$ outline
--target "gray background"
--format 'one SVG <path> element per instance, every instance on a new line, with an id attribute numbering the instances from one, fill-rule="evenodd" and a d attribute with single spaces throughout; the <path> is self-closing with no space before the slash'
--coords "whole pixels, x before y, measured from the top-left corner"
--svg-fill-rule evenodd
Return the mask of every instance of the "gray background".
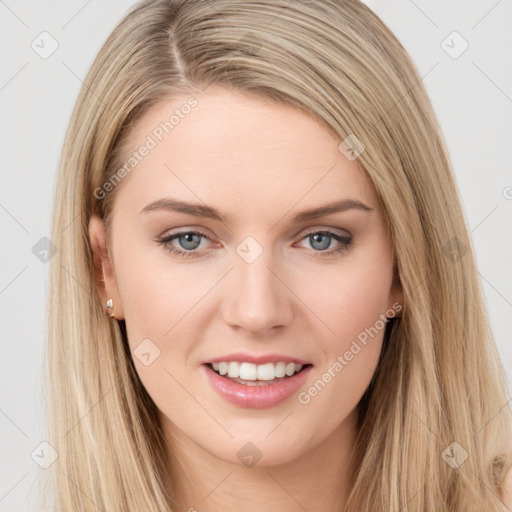
<path id="1" fill-rule="evenodd" d="M 2 147 L 0 214 L 2 245 L 0 272 L 0 308 L 3 324 L 0 399 L 0 511 L 34 510 L 36 463 L 30 455 L 44 441 L 40 379 L 48 265 L 36 257 L 32 249 L 45 236 L 50 236 L 50 216 L 58 160 L 66 127 L 82 81 L 103 41 L 133 2 L 127 1 L 56 1 L 48 2 L 0 0 L 0 32 L 2 40 L 0 59 L 0 124 Z M 414 59 L 433 103 L 445 135 L 478 261 L 478 269 L 488 305 L 490 318 L 508 375 L 512 375 L 512 349 L 510 332 L 512 328 L 512 174 L 511 170 L 512 98 L 512 32 L 509 28 L 512 15 L 512 0 L 415 0 L 367 0 L 367 4 L 375 10 L 397 35 Z M 39 54 L 51 49 L 52 37 L 59 47 L 45 59 Z M 470 46 L 460 55 L 465 40 Z M 39 35 L 46 30 L 51 36 Z"/>

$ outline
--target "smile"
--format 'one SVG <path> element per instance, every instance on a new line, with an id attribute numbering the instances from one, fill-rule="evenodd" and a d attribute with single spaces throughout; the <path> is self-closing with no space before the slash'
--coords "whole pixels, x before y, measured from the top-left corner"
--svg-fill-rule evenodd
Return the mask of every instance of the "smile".
<path id="1" fill-rule="evenodd" d="M 249 384 L 260 380 L 262 385 L 267 381 L 271 381 L 292 376 L 303 368 L 303 365 L 292 362 L 278 362 L 274 363 L 270 362 L 263 364 L 257 364 L 246 362 L 231 361 L 229 362 L 220 362 L 212 363 L 213 370 L 222 376 L 226 376 L 233 379 L 237 379 L 237 382 L 244 383 L 245 380 Z"/>
<path id="2" fill-rule="evenodd" d="M 220 362 L 202 364 L 210 385 L 224 400 L 240 407 L 253 408 L 270 408 L 286 400 L 299 391 L 303 385 L 312 367 L 311 364 L 286 363 L 282 362 L 258 364 L 241 361 Z"/>

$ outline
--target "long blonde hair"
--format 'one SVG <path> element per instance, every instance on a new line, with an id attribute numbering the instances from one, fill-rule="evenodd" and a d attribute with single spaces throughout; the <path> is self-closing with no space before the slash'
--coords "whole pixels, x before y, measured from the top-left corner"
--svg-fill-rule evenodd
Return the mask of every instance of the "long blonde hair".
<path id="1" fill-rule="evenodd" d="M 472 248 L 442 135 L 418 72 L 401 43 L 368 7 L 356 0 L 149 0 L 137 3 L 111 33 L 91 67 L 78 98 L 63 146 L 56 192 L 52 240 L 59 249 L 51 261 L 49 312 L 45 365 L 48 439 L 60 457 L 47 471 L 51 476 L 48 489 L 58 511 L 172 511 L 172 489 L 156 407 L 140 382 L 132 362 L 123 321 L 109 320 L 98 298 L 87 225 L 93 213 L 101 214 L 108 228 L 112 203 L 122 183 L 100 200 L 94 193 L 118 171 L 128 146 L 127 135 L 142 114 L 162 100 L 177 94 L 198 94 L 212 83 L 294 106 L 314 115 L 341 141 L 352 135 L 365 146 L 358 160 L 373 183 L 386 213 L 404 299 L 402 318 L 395 320 L 373 380 L 360 405 L 357 474 L 346 510 L 362 512 L 500 511 L 499 488 L 512 460 L 511 411 L 507 403 L 506 380 L 485 309 Z"/>

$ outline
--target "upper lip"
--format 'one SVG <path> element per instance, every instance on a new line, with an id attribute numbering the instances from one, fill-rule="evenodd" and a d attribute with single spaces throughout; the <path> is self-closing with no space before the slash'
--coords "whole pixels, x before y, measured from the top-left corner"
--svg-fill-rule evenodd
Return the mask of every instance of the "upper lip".
<path id="1" fill-rule="evenodd" d="M 273 363 L 282 362 L 290 363 L 291 362 L 304 365 L 311 363 L 302 359 L 291 356 L 288 356 L 280 354 L 269 354 L 253 355 L 245 353 L 234 353 L 227 355 L 221 356 L 207 360 L 202 364 L 206 364 L 220 362 L 230 362 L 234 361 L 241 362 L 247 362 L 259 365 L 271 362 Z"/>

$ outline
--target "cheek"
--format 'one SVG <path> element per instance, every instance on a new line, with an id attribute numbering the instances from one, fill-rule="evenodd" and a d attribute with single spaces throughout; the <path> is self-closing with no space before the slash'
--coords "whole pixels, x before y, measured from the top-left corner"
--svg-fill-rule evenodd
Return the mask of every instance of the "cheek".
<path id="1" fill-rule="evenodd" d="M 117 254 L 123 255 L 116 264 L 116 275 L 120 294 L 122 298 L 129 345 L 137 372 L 152 398 L 159 404 L 161 400 L 168 401 L 172 397 L 180 403 L 187 403 L 187 396 L 176 382 L 185 382 L 190 373 L 196 370 L 197 363 L 191 356 L 209 319 L 204 308 L 210 305 L 208 294 L 219 278 L 214 267 L 204 266 L 199 276 L 199 265 L 181 262 L 167 253 L 165 249 L 157 246 L 144 247 L 120 239 Z"/>
<path id="2" fill-rule="evenodd" d="M 305 288 L 298 292 L 308 297 L 307 303 L 322 322 L 315 321 L 317 346 L 322 355 L 321 362 L 314 379 L 298 398 L 300 403 L 320 409 L 331 409 L 330 419 L 326 424 L 326 428 L 342 420 L 357 404 L 370 383 L 379 362 L 386 325 L 386 316 L 390 314 L 390 296 L 392 277 L 391 256 L 387 260 L 384 246 L 364 260 L 351 260 L 316 275 L 316 279 L 308 279 L 309 296 Z M 337 406 L 332 409 L 332 403 Z"/>
<path id="3" fill-rule="evenodd" d="M 200 331 L 194 316 L 198 311 L 197 304 L 206 293 L 211 285 L 195 278 L 190 266 L 167 262 L 163 266 L 161 258 L 150 261 L 151 255 L 149 251 L 132 250 L 125 252 L 116 272 L 119 289 L 123 302 L 123 308 L 129 344 L 134 364 L 142 383 L 160 410 L 168 410 L 172 403 L 175 413 L 181 414 L 186 406 L 190 406 L 190 398 L 179 383 L 185 382 L 192 368 L 187 366 L 190 352 L 194 344 L 194 338 Z M 185 266 L 190 270 L 182 270 Z"/>
<path id="4" fill-rule="evenodd" d="M 125 245 L 122 259 L 116 267 L 116 273 L 119 290 L 123 303 L 124 314 L 129 334 L 135 339 L 142 337 L 153 337 L 159 340 L 172 337 L 173 332 L 181 327 L 181 319 L 188 319 L 189 315 L 214 282 L 213 280 L 197 278 L 197 267 L 181 263 L 166 253 L 165 249 L 157 246 L 146 249 L 133 248 Z"/>
<path id="5" fill-rule="evenodd" d="M 311 415 L 329 411 L 319 429 L 319 435 L 333 430 L 353 412 L 374 376 L 379 361 L 386 325 L 385 317 L 387 296 L 384 292 L 377 294 L 375 288 L 375 282 L 371 283 L 368 275 L 368 281 L 345 279 L 340 293 L 333 293 L 330 302 L 324 296 L 325 306 L 322 312 L 334 334 L 325 335 L 325 329 L 319 329 L 323 336 L 317 335 L 318 348 L 322 353 L 321 362 L 317 367 L 314 377 L 298 395 L 297 399 Z"/>
<path id="6" fill-rule="evenodd" d="M 386 311 L 389 314 L 392 273 L 391 261 L 387 259 L 385 250 L 379 251 L 377 247 L 374 253 L 365 258 L 349 258 L 341 260 L 339 264 L 322 267 L 318 265 L 314 274 L 310 274 L 304 279 L 297 279 L 294 290 L 304 301 L 311 313 L 307 313 L 315 325 L 319 324 L 317 340 L 322 340 L 322 348 L 326 353 L 341 352 L 348 349 L 352 340 L 357 339 L 361 340 L 377 338 L 376 331 L 384 331 Z"/>

